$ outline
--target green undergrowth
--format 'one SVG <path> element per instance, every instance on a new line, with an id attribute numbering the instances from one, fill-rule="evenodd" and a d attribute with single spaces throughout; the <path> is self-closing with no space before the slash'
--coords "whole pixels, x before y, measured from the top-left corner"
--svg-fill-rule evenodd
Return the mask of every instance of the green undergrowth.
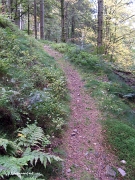
<path id="1" fill-rule="evenodd" d="M 75 49 L 70 48 L 70 49 L 66 55 L 66 59 L 73 63 L 81 72 L 86 85 L 86 89 L 89 94 L 95 98 L 97 103 L 99 107 L 102 112 L 104 121 L 102 121 L 103 127 L 105 134 L 106 140 L 111 146 L 114 151 L 117 155 L 120 161 L 124 159 L 127 163 L 124 168 L 127 174 L 124 178 L 126 180 L 134 180 L 135 174 L 135 135 L 135 98 L 130 101 L 122 96 L 130 93 L 134 93 L 134 89 L 131 88 L 114 73 L 110 65 L 108 64 L 98 56 L 87 53 L 89 52 L 82 51 Z"/>
<path id="2" fill-rule="evenodd" d="M 76 49 L 76 48 L 73 44 L 61 43 L 52 43 L 50 44 L 52 48 L 60 52 L 61 53 L 67 53 L 71 51 Z"/>
<path id="3" fill-rule="evenodd" d="M 44 166 L 44 168 L 53 161 L 51 159 L 60 161 L 54 156 L 44 154 L 47 150 L 46 146 L 47 146 L 46 142 L 53 136 L 57 136 L 59 135 L 64 124 L 69 111 L 67 104 L 67 99 L 68 99 L 66 87 L 66 81 L 63 73 L 57 65 L 52 57 L 46 54 L 43 48 L 43 44 L 22 32 L 7 19 L 0 15 L 0 98 L 0 133 L 2 140 L 0 143 L 0 176 L 6 179 L 9 177 L 12 179 L 21 178 L 21 173 L 28 171 L 28 172 L 33 174 L 34 166 L 38 163 Z M 17 148 L 17 153 L 7 153 L 7 144 L 13 144 L 13 149 L 16 145 L 15 141 L 18 139 L 15 132 L 18 132 L 18 128 L 21 128 L 21 137 L 24 142 L 29 141 L 23 130 L 25 128 L 29 125 L 36 125 L 37 130 L 40 127 L 43 131 L 42 139 L 47 139 L 44 144 L 41 144 L 41 140 L 39 136 L 36 140 L 34 132 L 32 138 L 38 144 L 34 145 L 31 145 L 29 149 L 27 144 L 20 145 Z M 22 155 L 24 150 L 28 152 L 30 157 L 28 159 Z M 8 159 L 12 160 L 9 168 L 8 164 Z M 45 175 L 45 169 L 43 172 L 38 172 Z M 38 175 L 34 178 L 38 180 Z M 46 179 L 44 175 L 42 179 Z M 34 154 L 35 152 L 35 159 L 34 160 Z M 16 152 L 16 150 L 12 151 Z"/>

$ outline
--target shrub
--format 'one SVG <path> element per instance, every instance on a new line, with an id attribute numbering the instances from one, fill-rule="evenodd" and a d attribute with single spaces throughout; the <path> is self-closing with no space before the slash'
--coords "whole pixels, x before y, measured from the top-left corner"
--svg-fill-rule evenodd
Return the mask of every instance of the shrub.
<path id="1" fill-rule="evenodd" d="M 68 54 L 68 57 L 70 61 L 82 67 L 82 68 L 86 68 L 85 69 L 94 71 L 95 70 L 100 70 L 102 69 L 101 64 L 101 63 L 98 56 L 96 55 L 89 54 L 88 52 L 77 50 L 75 51 L 74 49 L 72 52 L 71 50 Z"/>

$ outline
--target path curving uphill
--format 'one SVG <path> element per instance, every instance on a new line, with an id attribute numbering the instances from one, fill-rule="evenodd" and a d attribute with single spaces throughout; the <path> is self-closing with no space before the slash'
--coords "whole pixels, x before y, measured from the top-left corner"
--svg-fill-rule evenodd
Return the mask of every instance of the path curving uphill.
<path id="1" fill-rule="evenodd" d="M 58 177 L 57 180 L 116 180 L 116 172 L 110 167 L 117 167 L 116 160 L 117 158 L 109 152 L 107 150 L 104 145 L 104 140 L 102 134 L 102 128 L 99 121 L 101 119 L 101 115 L 95 103 L 93 98 L 85 92 L 84 83 L 81 78 L 79 74 L 75 69 L 69 62 L 62 60 L 62 54 L 59 53 L 52 49 L 48 46 L 44 46 L 45 51 L 51 56 L 55 58 L 58 62 L 60 66 L 63 70 L 67 79 L 67 83 L 70 94 L 71 100 L 70 104 L 71 114 L 69 118 L 68 127 L 67 131 L 64 134 L 62 140 L 62 147 L 66 153 L 66 156 L 64 160 L 63 171 L 63 177 Z"/>

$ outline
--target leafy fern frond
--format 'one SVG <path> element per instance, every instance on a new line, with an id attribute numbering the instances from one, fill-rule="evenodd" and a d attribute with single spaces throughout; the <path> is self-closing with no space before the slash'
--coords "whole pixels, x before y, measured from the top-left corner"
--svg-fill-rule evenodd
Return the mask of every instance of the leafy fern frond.
<path id="1" fill-rule="evenodd" d="M 17 158 L 10 156 L 12 157 L 8 156 L 0 156 L 0 177 L 7 175 L 5 176 L 14 175 L 15 175 L 19 177 L 20 179 L 21 175 L 20 172 L 23 166 L 27 165 L 27 159 L 25 158 Z"/>
<path id="2" fill-rule="evenodd" d="M 41 146 L 42 141 L 44 138 L 44 133 L 41 127 L 37 127 L 36 124 L 31 124 L 33 125 L 27 125 L 27 127 L 22 129 L 21 132 L 20 130 L 18 135 L 19 137 L 17 141 L 19 146 L 29 147 L 32 146 Z"/>
<path id="3" fill-rule="evenodd" d="M 3 155 L 4 154 L 11 155 L 14 155 L 16 153 L 17 149 L 17 145 L 13 142 L 6 139 L 0 138 L 0 147 L 1 149 L 0 154 L 2 150 Z"/>
<path id="4" fill-rule="evenodd" d="M 45 153 L 37 150 L 31 151 L 30 147 L 29 149 L 28 147 L 24 153 L 23 152 L 23 157 L 28 157 L 30 162 L 32 165 L 36 165 L 37 161 L 40 160 L 41 164 L 43 164 L 46 169 L 47 162 L 51 163 L 52 161 L 53 160 L 58 161 L 62 161 L 62 159 L 54 155 L 48 154 L 50 153 Z"/>

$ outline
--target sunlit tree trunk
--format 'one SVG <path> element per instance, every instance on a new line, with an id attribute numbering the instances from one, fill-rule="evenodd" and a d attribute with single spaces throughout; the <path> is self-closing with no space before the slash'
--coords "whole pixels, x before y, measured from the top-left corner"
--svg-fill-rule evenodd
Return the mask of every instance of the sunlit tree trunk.
<path id="1" fill-rule="evenodd" d="M 40 0 L 40 39 L 45 39 L 44 34 L 44 0 Z"/>
<path id="2" fill-rule="evenodd" d="M 102 42 L 103 36 L 102 38 L 103 30 L 103 0 L 98 0 L 98 30 L 97 45 L 98 49 L 102 46 Z"/>

